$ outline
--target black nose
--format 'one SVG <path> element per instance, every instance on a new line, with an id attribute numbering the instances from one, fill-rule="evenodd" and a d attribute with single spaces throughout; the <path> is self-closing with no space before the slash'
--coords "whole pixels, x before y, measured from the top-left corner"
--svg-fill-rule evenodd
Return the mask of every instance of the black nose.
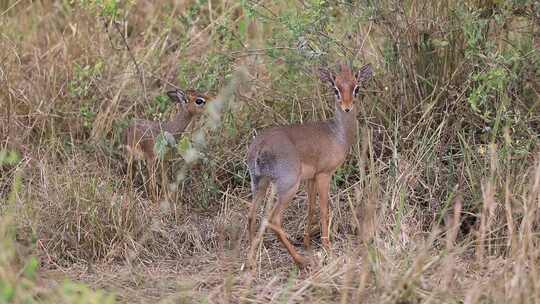
<path id="1" fill-rule="evenodd" d="M 345 112 L 349 112 L 350 110 L 351 109 L 347 108 L 346 107 Z"/>

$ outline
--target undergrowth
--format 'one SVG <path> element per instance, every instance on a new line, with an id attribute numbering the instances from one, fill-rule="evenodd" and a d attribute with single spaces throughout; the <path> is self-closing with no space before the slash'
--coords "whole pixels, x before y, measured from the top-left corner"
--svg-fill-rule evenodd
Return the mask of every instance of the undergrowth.
<path id="1" fill-rule="evenodd" d="M 33 2 L 0 0 L 0 245 L 0 303 L 218 302 L 403 303 L 534 303 L 539 301 L 538 250 L 538 207 L 540 203 L 540 50 L 540 2 L 529 0 L 493 1 L 238 1 L 194 0 L 182 2 L 94 0 Z M 247 145 L 259 130 L 276 125 L 332 118 L 332 93 L 318 78 L 318 67 L 335 68 L 341 60 L 355 67 L 371 62 L 376 74 L 359 99 L 359 137 L 345 163 L 335 173 L 331 188 L 333 253 L 329 253 L 317 246 L 313 254 L 317 262 L 310 271 L 298 271 L 276 238 L 268 233 L 258 253 L 255 272 L 243 268 L 247 252 L 246 217 L 251 198 L 245 157 Z M 175 143 L 161 142 L 167 179 L 161 181 L 162 196 L 154 203 L 145 192 L 145 170 L 138 170 L 132 184 L 127 177 L 121 133 L 134 118 L 168 120 L 176 110 L 164 92 L 175 87 L 200 90 L 218 96 L 218 102 Z M 301 241 L 305 219 L 305 195 L 303 189 L 284 215 L 284 225 L 292 240 Z"/>

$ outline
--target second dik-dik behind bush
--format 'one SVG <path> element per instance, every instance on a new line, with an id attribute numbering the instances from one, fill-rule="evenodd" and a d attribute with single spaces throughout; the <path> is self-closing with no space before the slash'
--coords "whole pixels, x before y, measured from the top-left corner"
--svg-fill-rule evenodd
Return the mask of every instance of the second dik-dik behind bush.
<path id="1" fill-rule="evenodd" d="M 371 65 L 365 65 L 355 74 L 348 65 L 342 64 L 339 73 L 335 74 L 327 70 L 321 70 L 321 79 L 331 84 L 335 97 L 335 118 L 326 121 L 306 123 L 272 128 L 263 132 L 252 141 L 248 153 L 248 163 L 251 180 L 253 200 L 249 214 L 249 232 L 252 245 L 249 258 L 253 265 L 255 226 L 255 217 L 257 206 L 264 198 L 269 184 L 274 183 L 277 194 L 277 201 L 270 212 L 268 227 L 273 230 L 298 265 L 302 268 L 308 264 L 306 258 L 300 255 L 288 239 L 282 227 L 282 213 L 297 192 L 301 181 L 306 181 L 308 198 L 307 219 L 304 237 L 304 244 L 308 249 L 311 242 L 310 237 L 311 225 L 317 192 L 319 194 L 320 206 L 321 239 L 324 247 L 330 251 L 329 228 L 329 207 L 328 200 L 331 177 L 339 166 L 344 162 L 351 146 L 357 137 L 357 109 L 353 101 L 358 95 L 362 86 L 372 75 Z"/>
<path id="2" fill-rule="evenodd" d="M 133 160 L 145 160 L 148 171 L 150 191 L 155 198 L 157 197 L 157 189 L 155 181 L 155 177 L 158 161 L 154 148 L 158 135 L 167 133 L 177 139 L 195 117 L 200 115 L 205 111 L 207 102 L 212 98 L 193 90 L 189 90 L 185 91 L 177 89 L 177 90 L 167 92 L 168 97 L 180 105 L 180 109 L 177 115 L 171 121 L 161 122 L 145 120 L 135 120 L 126 130 L 124 136 L 124 144 L 127 148 L 128 156 L 127 154 L 129 164 Z"/>

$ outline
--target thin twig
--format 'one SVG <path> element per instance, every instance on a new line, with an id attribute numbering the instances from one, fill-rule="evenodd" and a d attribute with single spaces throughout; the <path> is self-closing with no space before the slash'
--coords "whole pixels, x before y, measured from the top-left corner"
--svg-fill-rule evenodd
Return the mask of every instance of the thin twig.
<path id="1" fill-rule="evenodd" d="M 122 39 L 127 51 L 130 58 L 133 62 L 135 66 L 140 81 L 143 89 L 143 97 L 147 105 L 149 105 L 150 104 L 148 100 L 147 93 L 144 76 L 144 73 L 137 61 L 128 43 L 127 39 L 121 30 L 119 26 L 119 23 L 113 20 L 111 22 L 118 33 Z"/>
<path id="2" fill-rule="evenodd" d="M 13 8 L 18 5 L 21 1 L 22 0 L 19 0 L 15 2 L 0 14 L 0 17 L 2 17 L 6 14 Z"/>

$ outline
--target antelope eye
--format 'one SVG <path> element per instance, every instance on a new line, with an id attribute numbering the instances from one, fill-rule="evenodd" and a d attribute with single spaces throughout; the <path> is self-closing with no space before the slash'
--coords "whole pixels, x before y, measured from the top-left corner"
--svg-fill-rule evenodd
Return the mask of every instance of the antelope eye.
<path id="1" fill-rule="evenodd" d="M 205 99 L 200 97 L 196 98 L 195 102 L 197 105 L 201 105 L 205 104 Z"/>
<path id="2" fill-rule="evenodd" d="M 339 99 L 340 98 L 340 94 L 339 90 L 335 87 L 334 88 L 334 92 L 335 96 Z"/>
<path id="3" fill-rule="evenodd" d="M 357 84 L 357 87 L 356 85 L 353 91 L 353 95 L 356 97 L 359 93 L 360 91 L 360 88 Z"/>

